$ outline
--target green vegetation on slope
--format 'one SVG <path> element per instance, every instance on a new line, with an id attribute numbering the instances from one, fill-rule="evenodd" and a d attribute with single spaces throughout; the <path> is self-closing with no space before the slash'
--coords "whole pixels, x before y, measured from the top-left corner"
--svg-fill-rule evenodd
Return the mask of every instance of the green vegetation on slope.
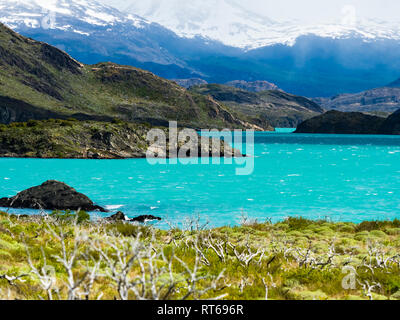
<path id="1" fill-rule="evenodd" d="M 250 92 L 245 90 L 224 85 L 214 84 L 193 86 L 190 92 L 210 96 L 217 101 L 227 105 L 239 115 L 247 117 L 249 121 L 257 123 L 264 126 L 269 123 L 275 127 L 295 127 L 300 123 L 305 120 L 320 114 L 324 111 L 321 107 L 312 101 L 306 98 L 292 95 L 281 91 L 275 90 L 256 92 Z"/>
<path id="2" fill-rule="evenodd" d="M 242 128 L 252 126 L 233 116 L 227 108 L 211 99 L 188 91 L 173 82 L 160 78 L 149 72 L 128 66 L 122 66 L 111 63 L 102 63 L 91 66 L 81 64 L 62 51 L 45 43 L 26 38 L 0 24 L 0 123 L 21 122 L 33 119 L 64 118 L 71 117 L 95 120 L 102 116 L 104 121 L 115 118 L 131 122 L 146 122 L 156 125 L 165 125 L 168 120 L 178 121 L 181 127 L 208 128 Z"/>
<path id="3" fill-rule="evenodd" d="M 170 158 L 170 141 L 168 128 L 159 127 L 165 134 L 165 145 L 160 141 L 147 140 L 150 129 L 154 128 L 147 124 L 132 123 L 114 119 L 110 122 L 88 121 L 80 121 L 73 119 L 50 119 L 48 120 L 31 120 L 22 123 L 16 122 L 6 125 L 0 123 L 0 157 L 57 158 L 112 159 L 139 158 L 145 158 L 148 151 L 151 156 Z M 181 158 L 184 151 L 186 156 L 195 157 L 202 156 L 231 157 L 229 156 L 242 157 L 240 151 L 232 148 L 229 144 L 218 138 L 210 138 L 208 143 L 203 143 L 196 134 L 197 140 L 193 137 L 189 141 L 185 130 L 178 130 L 177 145 L 178 149 L 177 153 Z"/>
<path id="4" fill-rule="evenodd" d="M 22 123 L 12 123 L 8 125 L 0 125 L 0 156 L 5 157 L 62 158 L 128 158 L 145 157 L 146 152 L 149 145 L 146 139 L 147 133 L 150 127 L 148 125 L 128 123 L 119 121 L 114 121 L 109 123 L 90 121 L 78 121 L 73 119 L 65 120 L 55 119 L 37 121 L 39 120 L 32 120 Z"/>
<path id="5" fill-rule="evenodd" d="M 213 298 L 258 300 L 267 298 L 275 300 L 378 299 L 400 299 L 400 221 L 365 222 L 361 224 L 312 221 L 294 217 L 276 224 L 248 222 L 239 227 L 226 227 L 210 230 L 196 228 L 196 220 L 185 231 L 176 228 L 167 231 L 124 223 L 90 222 L 86 214 L 78 214 L 79 224 L 74 223 L 74 214 L 57 213 L 46 219 L 39 217 L 20 217 L 0 213 L 0 298 L 19 299 L 201 299 Z"/>

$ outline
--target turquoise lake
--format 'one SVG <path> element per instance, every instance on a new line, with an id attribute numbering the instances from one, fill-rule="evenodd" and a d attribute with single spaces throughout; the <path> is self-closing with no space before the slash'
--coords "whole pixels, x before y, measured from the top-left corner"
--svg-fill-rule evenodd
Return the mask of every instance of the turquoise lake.
<path id="1" fill-rule="evenodd" d="M 210 165 L 151 165 L 144 159 L 122 160 L 53 160 L 31 159 L 0 159 L 0 197 L 12 196 L 20 191 L 52 179 L 62 181 L 88 196 L 98 204 L 114 211 L 121 210 L 131 217 L 144 214 L 156 215 L 174 222 L 181 221 L 186 217 L 200 216 L 204 220 L 208 219 L 212 227 L 239 224 L 241 214 L 263 221 L 267 219 L 277 221 L 289 216 L 300 216 L 313 219 L 327 218 L 333 221 L 345 221 L 360 222 L 364 220 L 389 219 L 400 218 L 400 136 L 319 135 L 293 134 L 288 130 L 281 130 L 275 133 L 255 133 L 254 172 L 248 176 L 237 176 L 235 172 L 236 166 L 230 164 Z M 15 213 L 28 212 L 19 210 L 9 210 Z"/>

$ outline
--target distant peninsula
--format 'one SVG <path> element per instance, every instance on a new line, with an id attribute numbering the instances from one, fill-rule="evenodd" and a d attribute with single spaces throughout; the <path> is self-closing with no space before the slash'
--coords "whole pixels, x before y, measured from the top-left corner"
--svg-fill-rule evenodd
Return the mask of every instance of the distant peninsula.
<path id="1" fill-rule="evenodd" d="M 114 159 L 145 158 L 148 150 L 152 151 L 158 158 L 170 158 L 168 148 L 162 146 L 154 147 L 147 139 L 147 134 L 152 127 L 147 124 L 130 123 L 117 120 L 110 122 L 86 121 L 80 121 L 73 119 L 66 120 L 56 119 L 48 120 L 32 120 L 20 123 L 12 123 L 8 125 L 0 125 L 0 157 L 27 158 L 49 158 L 72 159 Z M 208 145 L 196 144 L 193 148 L 197 148 L 198 156 L 231 156 L 238 157 L 242 156 L 239 150 L 233 149 L 218 138 L 213 138 Z M 178 152 L 184 143 L 178 143 Z M 168 129 L 160 127 L 166 133 L 168 137 Z"/>
<path id="2" fill-rule="evenodd" d="M 386 119 L 381 117 L 366 114 L 358 112 L 349 112 L 329 111 L 324 114 L 315 117 L 302 122 L 294 133 L 310 133 L 333 134 L 375 134 L 400 135 L 400 109 Z"/>

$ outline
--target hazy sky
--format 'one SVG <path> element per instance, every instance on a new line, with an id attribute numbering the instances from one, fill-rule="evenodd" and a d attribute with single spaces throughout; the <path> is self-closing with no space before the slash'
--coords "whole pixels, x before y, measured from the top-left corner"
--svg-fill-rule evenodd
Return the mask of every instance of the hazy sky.
<path id="1" fill-rule="evenodd" d="M 400 21 L 400 0 L 225 0 L 226 1 L 236 1 L 244 4 L 245 7 L 253 11 L 278 21 L 296 19 L 309 22 L 334 21 L 340 21 L 344 15 L 353 15 L 353 11 L 357 18 L 370 18 L 388 21 Z M 97 0 L 104 3 L 113 5 L 122 9 L 137 1 L 149 1 L 147 0 Z M 182 0 L 183 2 L 190 1 L 209 1 L 207 0 Z"/>

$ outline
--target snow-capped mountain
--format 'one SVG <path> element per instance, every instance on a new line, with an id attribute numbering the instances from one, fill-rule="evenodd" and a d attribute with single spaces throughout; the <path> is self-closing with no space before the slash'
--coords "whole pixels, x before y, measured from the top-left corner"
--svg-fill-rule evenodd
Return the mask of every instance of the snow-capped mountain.
<path id="1" fill-rule="evenodd" d="M 125 24 L 130 25 L 135 28 L 143 28 L 151 23 L 138 16 L 130 14 L 126 15 L 113 8 L 91 0 L 0 0 L 0 21 L 17 30 L 21 28 L 44 29 L 49 29 L 69 31 L 88 36 L 94 32 L 93 26 L 110 27 L 120 24 Z M 74 19 L 75 25 L 69 24 L 69 19 Z M 80 28 L 77 28 L 76 21 L 81 21 Z"/>
<path id="2" fill-rule="evenodd" d="M 191 37 L 200 36 L 214 40 L 220 41 L 226 45 L 247 49 L 251 49 L 278 44 L 293 45 L 299 37 L 310 34 L 334 39 L 356 37 L 369 41 L 376 39 L 400 39 L 399 25 L 393 25 L 380 21 L 361 19 L 349 21 L 341 19 L 323 24 L 319 23 L 313 24 L 296 21 L 288 21 L 278 22 L 256 13 L 245 8 L 245 2 L 237 0 L 209 0 L 193 1 L 171 0 L 131 0 L 127 6 L 126 1 L 114 0 L 101 0 L 110 2 L 124 12 L 135 13 L 151 21 L 156 22 L 172 30 L 179 35 L 185 37 Z"/>
<path id="3" fill-rule="evenodd" d="M 400 31 L 398 27 L 384 22 L 364 20 L 319 24 L 310 24 L 273 21 L 244 7 L 244 1 L 234 0 L 22 0 L 0 0 L 0 21 L 25 36 L 49 43 L 65 51 L 83 63 L 91 64 L 106 61 L 135 66 L 169 79 L 183 79 L 200 78 L 210 83 L 224 83 L 235 80 L 272 82 L 287 92 L 313 97 L 334 95 L 345 92 L 358 92 L 383 85 L 400 77 Z"/>
<path id="4" fill-rule="evenodd" d="M 185 1 L 177 0 L 148 0 L 146 1 L 131 1 L 129 6 L 123 9 L 124 12 L 135 12 L 172 30 L 179 35 L 185 37 L 191 37 L 200 36 L 214 40 L 220 41 L 225 44 L 237 47 L 256 47 L 266 30 L 273 28 L 276 23 L 272 20 L 249 11 L 238 1 L 220 0 Z"/>
<path id="5" fill-rule="evenodd" d="M 0 21 L 19 33 L 32 38 L 49 43 L 65 51 L 75 58 L 85 63 L 92 64 L 103 61 L 112 61 L 118 63 L 132 65 L 155 72 L 162 76 L 179 78 L 189 76 L 199 76 L 181 57 L 176 51 L 182 47 L 190 47 L 193 51 L 197 49 L 196 43 L 191 40 L 181 38 L 168 29 L 156 23 L 150 22 L 134 14 L 125 14 L 114 8 L 100 3 L 94 0 L 0 0 Z"/>

